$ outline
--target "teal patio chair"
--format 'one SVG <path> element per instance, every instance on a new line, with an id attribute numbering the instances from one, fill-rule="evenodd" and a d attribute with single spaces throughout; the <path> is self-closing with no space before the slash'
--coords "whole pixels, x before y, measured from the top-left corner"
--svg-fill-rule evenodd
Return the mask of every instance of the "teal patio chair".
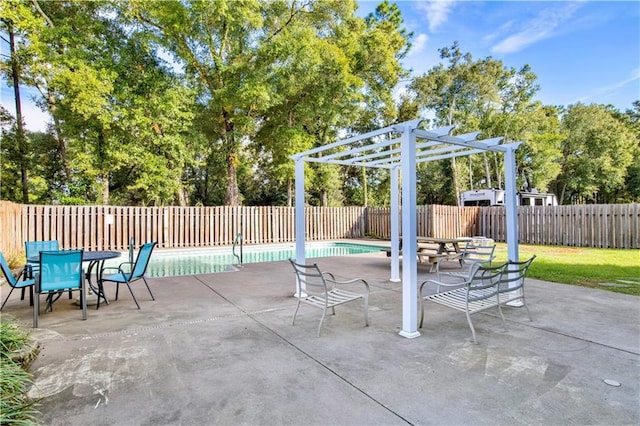
<path id="1" fill-rule="evenodd" d="M 40 294 L 47 294 L 47 310 L 51 311 L 55 295 L 59 296 L 62 292 L 67 290 L 72 291 L 79 290 L 82 309 L 83 320 L 86 320 L 87 314 L 87 303 L 85 293 L 85 279 L 82 267 L 82 262 L 83 250 L 67 250 L 65 251 L 40 251 L 40 264 L 39 272 L 35 281 L 35 289 L 33 327 L 38 328 L 38 319 L 40 308 Z"/>
<path id="2" fill-rule="evenodd" d="M 21 300 L 25 299 L 24 298 L 24 291 L 28 288 L 30 292 L 30 304 L 33 305 L 33 291 L 34 279 L 30 278 L 26 278 L 25 274 L 26 274 L 25 268 L 21 272 L 17 279 L 13 274 L 4 256 L 0 253 L 0 266 L 5 279 L 8 284 L 11 288 L 8 295 L 0 307 L 0 311 L 8 300 L 12 292 L 16 287 L 22 290 Z M 18 279 L 22 276 L 23 280 Z"/>
<path id="3" fill-rule="evenodd" d="M 59 244 L 57 240 L 47 240 L 45 241 L 25 241 L 25 250 L 27 261 L 27 265 L 30 269 L 32 274 L 29 278 L 33 278 L 39 271 L 39 261 L 29 261 L 28 258 L 31 257 L 38 256 L 41 251 L 59 251 Z"/>
<path id="4" fill-rule="evenodd" d="M 59 242 L 56 240 L 45 240 L 43 241 L 25 241 L 25 250 L 27 261 L 27 266 L 25 270 L 26 276 L 28 278 L 34 278 L 39 272 L 40 265 L 39 262 L 29 261 L 28 257 L 38 256 L 41 251 L 59 251 Z M 72 292 L 69 290 L 69 299 L 72 300 Z"/>
<path id="5" fill-rule="evenodd" d="M 141 308 L 131 288 L 130 283 L 141 279 L 145 284 L 150 295 L 153 301 L 155 299 L 146 280 L 145 275 L 152 252 L 157 243 L 151 242 L 143 245 L 140 249 L 135 262 L 123 262 L 117 267 L 105 267 L 102 271 L 102 278 L 99 282 L 99 291 L 104 294 L 103 283 L 108 282 L 116 283 L 116 291 L 115 300 L 118 300 L 119 284 L 126 284 L 138 309 Z M 118 271 L 116 273 L 104 276 L 104 273 L 110 270 Z"/>

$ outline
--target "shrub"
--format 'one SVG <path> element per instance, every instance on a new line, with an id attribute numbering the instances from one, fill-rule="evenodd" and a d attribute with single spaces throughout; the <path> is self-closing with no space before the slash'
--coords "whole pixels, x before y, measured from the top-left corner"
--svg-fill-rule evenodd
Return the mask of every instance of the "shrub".
<path id="1" fill-rule="evenodd" d="M 0 324 L 0 424 L 25 425 L 30 425 L 38 423 L 35 417 L 39 414 L 36 408 L 37 402 L 28 398 L 27 393 L 28 388 L 33 384 L 32 377 L 16 359 L 16 354 L 19 354 L 29 346 L 29 335 L 18 327 L 16 323 L 4 320 Z"/>

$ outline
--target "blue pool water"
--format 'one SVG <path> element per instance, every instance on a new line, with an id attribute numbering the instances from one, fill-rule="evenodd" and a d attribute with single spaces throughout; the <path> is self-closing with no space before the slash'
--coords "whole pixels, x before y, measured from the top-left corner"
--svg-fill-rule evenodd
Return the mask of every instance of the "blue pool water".
<path id="1" fill-rule="evenodd" d="M 147 272 L 147 277 L 159 277 L 214 273 L 235 270 L 233 266 L 238 263 L 237 257 L 233 256 L 231 248 L 210 248 L 206 249 L 191 249 L 164 251 L 160 250 L 155 250 L 152 255 Z M 373 245 L 333 242 L 335 243 L 307 243 L 306 248 L 306 258 L 338 256 L 378 252 L 385 247 Z M 296 257 L 295 245 L 291 244 L 285 245 L 253 246 L 244 246 L 243 251 L 243 264 L 250 263 L 280 261 Z M 236 248 L 236 253 L 239 254 L 239 248 Z"/>

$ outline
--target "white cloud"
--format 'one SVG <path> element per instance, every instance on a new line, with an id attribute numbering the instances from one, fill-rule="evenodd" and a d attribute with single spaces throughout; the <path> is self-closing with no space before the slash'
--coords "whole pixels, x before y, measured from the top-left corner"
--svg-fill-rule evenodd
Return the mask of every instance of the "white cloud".
<path id="1" fill-rule="evenodd" d="M 549 38 L 555 35 L 555 31 L 569 20 L 581 6 L 579 3 L 567 3 L 556 7 L 552 7 L 545 9 L 537 16 L 527 22 L 522 23 L 520 31 L 503 39 L 492 48 L 492 52 L 497 53 L 512 53 L 517 52 L 536 42 Z"/>
<path id="2" fill-rule="evenodd" d="M 417 54 L 423 51 L 428 41 L 428 36 L 423 33 L 419 33 L 412 42 L 412 45 L 410 54 Z"/>
<path id="3" fill-rule="evenodd" d="M 640 69 L 636 69 L 631 72 L 630 77 L 616 83 L 607 86 L 594 89 L 592 94 L 578 99 L 573 103 L 584 102 L 592 98 L 596 97 L 600 98 L 608 95 L 614 92 L 635 81 L 640 80 Z"/>
<path id="4" fill-rule="evenodd" d="M 432 33 L 441 25 L 447 22 L 448 16 L 456 2 L 455 0 L 432 0 L 424 2 L 423 1 L 415 3 L 416 9 L 426 13 L 428 22 L 429 29 Z"/>

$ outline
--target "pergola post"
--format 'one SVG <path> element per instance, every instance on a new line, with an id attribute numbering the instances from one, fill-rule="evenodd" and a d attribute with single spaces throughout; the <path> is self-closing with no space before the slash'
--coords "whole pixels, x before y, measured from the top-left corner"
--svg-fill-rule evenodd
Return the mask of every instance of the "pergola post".
<path id="1" fill-rule="evenodd" d="M 507 145 L 504 154 L 505 182 L 506 236 L 508 260 L 513 261 L 519 261 L 518 233 L 517 206 L 516 174 L 515 157 L 515 151 L 520 144 Z M 511 306 L 523 306 L 522 299 L 507 303 Z"/>
<path id="2" fill-rule="evenodd" d="M 303 158 L 295 158 L 295 225 L 296 247 L 296 262 L 300 264 L 304 264 L 306 259 L 305 246 L 306 231 L 305 216 L 305 206 L 304 169 L 305 163 Z M 299 294 L 296 286 L 295 297 L 300 297 L 304 295 Z M 304 282 L 302 285 L 304 292 Z"/>
<path id="3" fill-rule="evenodd" d="M 510 146 L 505 151 L 504 165 L 505 169 L 505 191 L 506 225 L 506 238 L 508 253 L 508 259 L 511 261 L 519 261 L 518 244 L 517 201 L 516 178 L 515 155 L 515 150 L 517 147 Z"/>
<path id="4" fill-rule="evenodd" d="M 417 194 L 416 179 L 416 136 L 412 129 L 416 126 L 409 122 L 404 125 L 401 150 L 402 184 L 402 207 L 401 212 L 402 218 L 403 254 L 402 287 L 402 329 L 399 334 L 404 337 L 413 338 L 421 336 L 417 329 L 417 309 L 418 305 L 417 284 L 417 232 L 416 209 Z"/>
<path id="5" fill-rule="evenodd" d="M 400 242 L 399 235 L 399 217 L 400 213 L 399 198 L 399 171 L 397 167 L 390 169 L 390 181 L 391 187 L 390 202 L 391 204 L 390 209 L 391 219 L 390 217 L 391 247 L 391 274 L 390 281 L 395 282 L 400 282 L 399 267 Z"/>

